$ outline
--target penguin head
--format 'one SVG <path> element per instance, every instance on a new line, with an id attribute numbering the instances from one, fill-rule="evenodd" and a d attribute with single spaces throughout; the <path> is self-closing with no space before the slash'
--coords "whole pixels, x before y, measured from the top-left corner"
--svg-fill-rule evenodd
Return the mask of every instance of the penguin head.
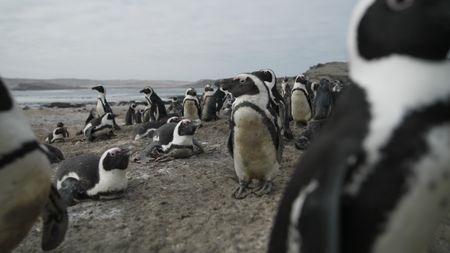
<path id="1" fill-rule="evenodd" d="M 289 81 L 288 77 L 284 77 L 283 82 L 287 83 Z"/>
<path id="2" fill-rule="evenodd" d="M 178 132 L 178 136 L 187 136 L 194 135 L 195 132 L 197 128 L 197 125 L 192 122 L 192 121 L 188 119 L 184 119 L 180 121 L 179 121 L 177 125 L 179 126 L 176 128 Z"/>
<path id="3" fill-rule="evenodd" d="M 272 89 L 276 84 L 276 76 L 273 70 L 269 69 L 265 69 L 257 71 L 251 73 L 260 79 L 265 83 L 268 85 L 269 89 Z"/>
<path id="4" fill-rule="evenodd" d="M 196 90 L 193 88 L 188 88 L 185 93 L 186 96 L 190 95 L 191 96 L 197 96 Z"/>
<path id="5" fill-rule="evenodd" d="M 151 96 L 154 92 L 152 88 L 150 87 L 145 87 L 144 89 L 140 90 L 140 93 L 144 93 L 146 95 Z"/>
<path id="6" fill-rule="evenodd" d="M 204 89 L 205 92 L 210 91 L 214 91 L 214 90 L 211 86 L 210 84 L 206 84 L 205 88 Z"/>
<path id="7" fill-rule="evenodd" d="M 99 92 L 100 93 L 105 93 L 105 91 L 104 87 L 100 85 L 101 86 L 97 86 L 90 88 L 93 90 L 95 90 Z"/>
<path id="8" fill-rule="evenodd" d="M 128 150 L 124 149 L 116 148 L 111 148 L 104 152 L 100 160 L 101 164 L 102 165 L 104 170 L 108 171 L 116 169 L 123 170 L 127 168 L 129 161 L 129 154 Z"/>
<path id="9" fill-rule="evenodd" d="M 355 10 L 352 21 L 349 36 L 349 43 L 350 59 L 367 61 L 374 60 L 395 55 L 401 55 L 429 61 L 441 61 L 446 59 L 450 48 L 450 1 L 446 0 L 362 0 Z"/>
<path id="10" fill-rule="evenodd" d="M 8 90 L 2 80 L 1 78 L 0 81 L 0 112 L 4 111 L 8 111 L 12 109 L 13 107 L 13 101 L 10 95 Z"/>
<path id="11" fill-rule="evenodd" d="M 298 75 L 295 79 L 295 83 L 297 83 L 306 84 L 307 80 L 305 76 L 303 75 Z"/>
<path id="12" fill-rule="evenodd" d="M 177 116 L 173 116 L 175 117 L 170 117 L 167 121 L 166 123 L 177 123 L 181 121 L 181 118 Z"/>
<path id="13" fill-rule="evenodd" d="M 178 97 L 172 97 L 172 102 L 178 102 Z"/>
<path id="14" fill-rule="evenodd" d="M 64 124 L 62 122 L 58 122 L 56 126 L 59 128 L 64 127 Z"/>
<path id="15" fill-rule="evenodd" d="M 137 106 L 138 105 L 134 102 L 133 101 L 130 105 L 130 107 L 134 110 Z"/>
<path id="16" fill-rule="evenodd" d="M 218 81 L 221 88 L 221 89 L 230 93 L 234 96 L 233 97 L 237 98 L 244 95 L 256 95 L 260 92 L 256 82 L 260 80 L 260 79 L 255 76 L 248 74 L 241 74 L 233 78 L 222 79 Z"/>

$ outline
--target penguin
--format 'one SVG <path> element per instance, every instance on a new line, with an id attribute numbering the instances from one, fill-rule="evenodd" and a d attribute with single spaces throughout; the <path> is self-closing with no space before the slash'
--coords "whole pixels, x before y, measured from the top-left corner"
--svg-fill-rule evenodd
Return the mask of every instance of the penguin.
<path id="1" fill-rule="evenodd" d="M 68 217 L 66 208 L 58 193 L 52 185 L 50 177 L 51 169 L 48 159 L 38 143 L 29 125 L 28 121 L 14 101 L 8 89 L 0 78 L 0 138 L 8 141 L 2 141 L 0 145 L 0 202 L 2 206 L 0 210 L 0 252 L 10 252 L 25 238 L 29 231 L 40 215 L 43 219 L 42 240 L 41 247 L 44 251 L 56 248 L 64 239 L 68 223 Z"/>
<path id="2" fill-rule="evenodd" d="M 49 144 L 51 144 L 55 142 L 64 142 L 65 138 L 67 138 L 69 137 L 69 133 L 62 122 L 58 122 L 56 128 L 45 138 L 45 142 Z"/>
<path id="3" fill-rule="evenodd" d="M 292 91 L 291 86 L 290 86 L 288 77 L 285 77 L 282 82 L 281 85 L 281 96 L 283 97 L 285 105 L 286 105 L 287 119 L 290 122 L 292 120 L 291 101 L 291 97 Z"/>
<path id="4" fill-rule="evenodd" d="M 168 108 L 168 112 L 172 114 L 174 114 L 180 117 L 182 116 L 183 112 L 183 107 L 178 98 L 178 97 L 175 96 L 171 98 L 171 103 L 169 107 Z"/>
<path id="5" fill-rule="evenodd" d="M 141 159 L 150 156 L 159 160 L 166 157 L 179 158 L 187 158 L 193 156 L 191 155 L 202 153 L 203 149 L 199 143 L 194 139 L 194 135 L 198 127 L 199 126 L 189 119 L 183 119 L 176 123 L 172 122 L 159 127 L 153 137 L 153 143 L 151 144 L 142 152 Z"/>
<path id="6" fill-rule="evenodd" d="M 97 112 L 96 118 L 100 118 L 101 117 L 105 114 L 110 112 L 112 116 L 115 117 L 115 116 L 110 105 L 109 104 L 106 99 L 106 92 L 103 86 L 99 85 L 101 86 L 95 86 L 90 89 L 95 90 L 99 92 L 98 99 L 97 97 L 96 114 Z M 116 130 L 120 130 L 120 128 L 117 124 L 114 117 L 113 119 L 113 123 L 114 127 Z"/>
<path id="7" fill-rule="evenodd" d="M 142 108 L 137 108 L 135 111 L 135 116 L 136 124 L 139 124 L 143 122 L 142 117 L 143 119 L 144 109 Z"/>
<path id="8" fill-rule="evenodd" d="M 58 163 L 65 159 L 63 154 L 61 150 L 49 144 L 43 143 L 45 144 L 40 144 L 40 147 L 44 152 L 47 156 L 48 160 L 53 164 L 54 163 Z"/>
<path id="9" fill-rule="evenodd" d="M 107 113 L 102 116 L 102 117 L 93 119 L 84 127 L 83 132 L 87 141 L 92 141 L 96 138 L 100 136 L 108 135 L 109 136 L 113 135 L 113 130 L 114 126 L 113 121 L 114 117 L 111 113 Z"/>
<path id="10" fill-rule="evenodd" d="M 136 126 L 133 132 L 132 140 L 139 140 L 151 135 L 151 137 L 153 137 L 152 135 L 158 128 L 167 123 L 175 123 L 180 121 L 182 119 L 179 117 L 175 116 L 165 120 L 163 119 L 159 121 L 145 122 Z"/>
<path id="11" fill-rule="evenodd" d="M 130 104 L 125 117 L 125 125 L 133 125 L 133 123 L 136 123 L 136 103 L 132 102 Z"/>
<path id="12" fill-rule="evenodd" d="M 145 98 L 147 103 L 147 107 L 144 113 L 144 118 L 143 122 L 153 121 L 157 121 L 161 119 L 162 118 L 167 116 L 167 112 L 163 101 L 162 100 L 155 92 L 151 87 L 147 87 L 141 90 L 140 89 L 140 93 L 144 93 Z"/>
<path id="13" fill-rule="evenodd" d="M 217 98 L 215 94 L 214 89 L 209 85 L 205 87 L 205 91 L 203 95 L 202 104 L 201 109 L 202 107 L 202 111 L 201 118 L 202 120 L 207 122 L 208 121 L 217 120 Z"/>
<path id="14" fill-rule="evenodd" d="M 449 212 L 450 183 L 450 62 L 446 59 L 450 49 L 449 25 L 450 21 L 450 1 L 444 0 L 426 1 L 362 0 L 354 10 L 349 33 L 349 74 L 353 84 L 346 87 L 321 135 L 314 141 L 299 163 L 286 189 L 275 219 L 268 252 L 338 252 L 361 253 L 402 252 L 415 253 L 424 252 L 438 225 Z M 383 27 L 381 34 L 377 27 Z"/>
<path id="15" fill-rule="evenodd" d="M 259 184 L 254 193 L 260 196 L 261 195 L 270 193 L 273 185 L 272 180 L 279 171 L 282 152 L 281 141 L 281 131 L 277 124 L 278 120 L 273 113 L 269 111 L 270 97 L 268 88 L 263 81 L 254 75 L 244 73 L 236 76 L 235 78 L 223 79 L 219 82 L 222 90 L 230 92 L 235 97 L 230 122 L 230 130 L 228 138 L 228 149 L 234 161 L 234 166 L 236 174 L 239 180 L 239 185 L 232 196 L 237 199 L 245 198 L 248 194 L 249 185 L 253 179 L 259 180 Z"/>
<path id="16" fill-rule="evenodd" d="M 291 109 L 292 117 L 294 121 L 297 126 L 306 125 L 308 121 L 312 118 L 312 107 L 310 97 L 306 88 L 306 78 L 302 75 L 298 75 L 295 79 L 294 85 L 292 90 L 291 99 Z"/>
<path id="17" fill-rule="evenodd" d="M 268 88 L 270 101 L 269 105 L 269 109 L 278 119 L 278 126 L 281 130 L 282 134 L 288 139 L 293 139 L 293 135 L 289 125 L 288 115 L 286 110 L 286 106 L 282 97 L 278 90 L 277 85 L 277 79 L 275 74 L 273 70 L 269 69 L 265 69 L 251 73 L 261 79 Z"/>
<path id="18" fill-rule="evenodd" d="M 200 120 L 201 118 L 201 109 L 199 100 L 198 100 L 196 91 L 192 88 L 188 88 L 185 93 L 185 97 L 183 100 L 183 117 L 187 119 L 194 120 Z"/>
<path id="19" fill-rule="evenodd" d="M 56 175 L 56 185 L 57 189 L 68 206 L 72 206 L 84 199 L 113 199 L 121 197 L 127 187 L 126 171 L 129 161 L 129 155 L 127 150 L 115 147 L 107 150 L 100 156 L 90 153 L 77 156 L 67 159 L 57 168 Z"/>

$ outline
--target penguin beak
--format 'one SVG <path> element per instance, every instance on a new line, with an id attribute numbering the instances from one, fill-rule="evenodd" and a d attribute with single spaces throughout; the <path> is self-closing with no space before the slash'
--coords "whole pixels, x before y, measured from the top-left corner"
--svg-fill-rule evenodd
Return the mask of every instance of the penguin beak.
<path id="1" fill-rule="evenodd" d="M 219 86 L 223 91 L 227 91 L 231 89 L 234 86 L 235 80 L 234 78 L 227 78 L 225 79 L 221 79 L 216 81 L 216 85 L 220 85 Z"/>
<path id="2" fill-rule="evenodd" d="M 103 86 L 97 86 L 93 87 L 90 89 L 95 90 L 102 93 L 104 92 L 104 90 Z"/>

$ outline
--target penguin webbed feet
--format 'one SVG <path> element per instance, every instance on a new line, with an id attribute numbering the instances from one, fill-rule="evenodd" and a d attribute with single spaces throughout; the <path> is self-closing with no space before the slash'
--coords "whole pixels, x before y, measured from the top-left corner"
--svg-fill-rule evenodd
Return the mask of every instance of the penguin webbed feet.
<path id="1" fill-rule="evenodd" d="M 260 181 L 256 188 L 251 192 L 253 193 L 259 197 L 264 196 L 262 195 L 268 194 L 272 191 L 273 185 L 272 181 L 268 181 L 264 180 L 265 181 Z"/>
<path id="2" fill-rule="evenodd" d="M 67 208 L 61 197 L 56 189 L 52 185 L 48 200 L 42 213 L 43 221 L 43 231 L 41 247 L 44 251 L 55 249 L 64 240 L 68 225 L 68 219 Z"/>
<path id="3" fill-rule="evenodd" d="M 250 192 L 248 191 L 250 182 L 241 181 L 239 184 L 239 185 L 235 190 L 232 195 L 233 198 L 238 199 L 243 199 L 247 197 Z"/>

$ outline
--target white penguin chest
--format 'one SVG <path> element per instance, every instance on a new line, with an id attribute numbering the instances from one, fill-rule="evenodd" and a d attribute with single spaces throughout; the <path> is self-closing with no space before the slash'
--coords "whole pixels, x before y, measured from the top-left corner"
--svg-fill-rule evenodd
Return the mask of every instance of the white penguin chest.
<path id="1" fill-rule="evenodd" d="M 242 107 L 233 113 L 234 122 L 233 147 L 234 164 L 236 172 L 239 178 L 245 177 L 247 178 L 268 179 L 272 177 L 278 169 L 279 167 L 277 160 L 277 148 L 274 143 L 269 127 L 270 126 L 265 125 L 264 117 L 250 107 Z"/>
<path id="2" fill-rule="evenodd" d="M 91 189 L 87 191 L 88 196 L 93 196 L 98 194 L 112 192 L 122 191 L 126 189 L 127 185 L 126 171 L 122 170 L 114 169 L 115 170 L 106 171 L 100 167 L 99 172 L 99 182 Z"/>

